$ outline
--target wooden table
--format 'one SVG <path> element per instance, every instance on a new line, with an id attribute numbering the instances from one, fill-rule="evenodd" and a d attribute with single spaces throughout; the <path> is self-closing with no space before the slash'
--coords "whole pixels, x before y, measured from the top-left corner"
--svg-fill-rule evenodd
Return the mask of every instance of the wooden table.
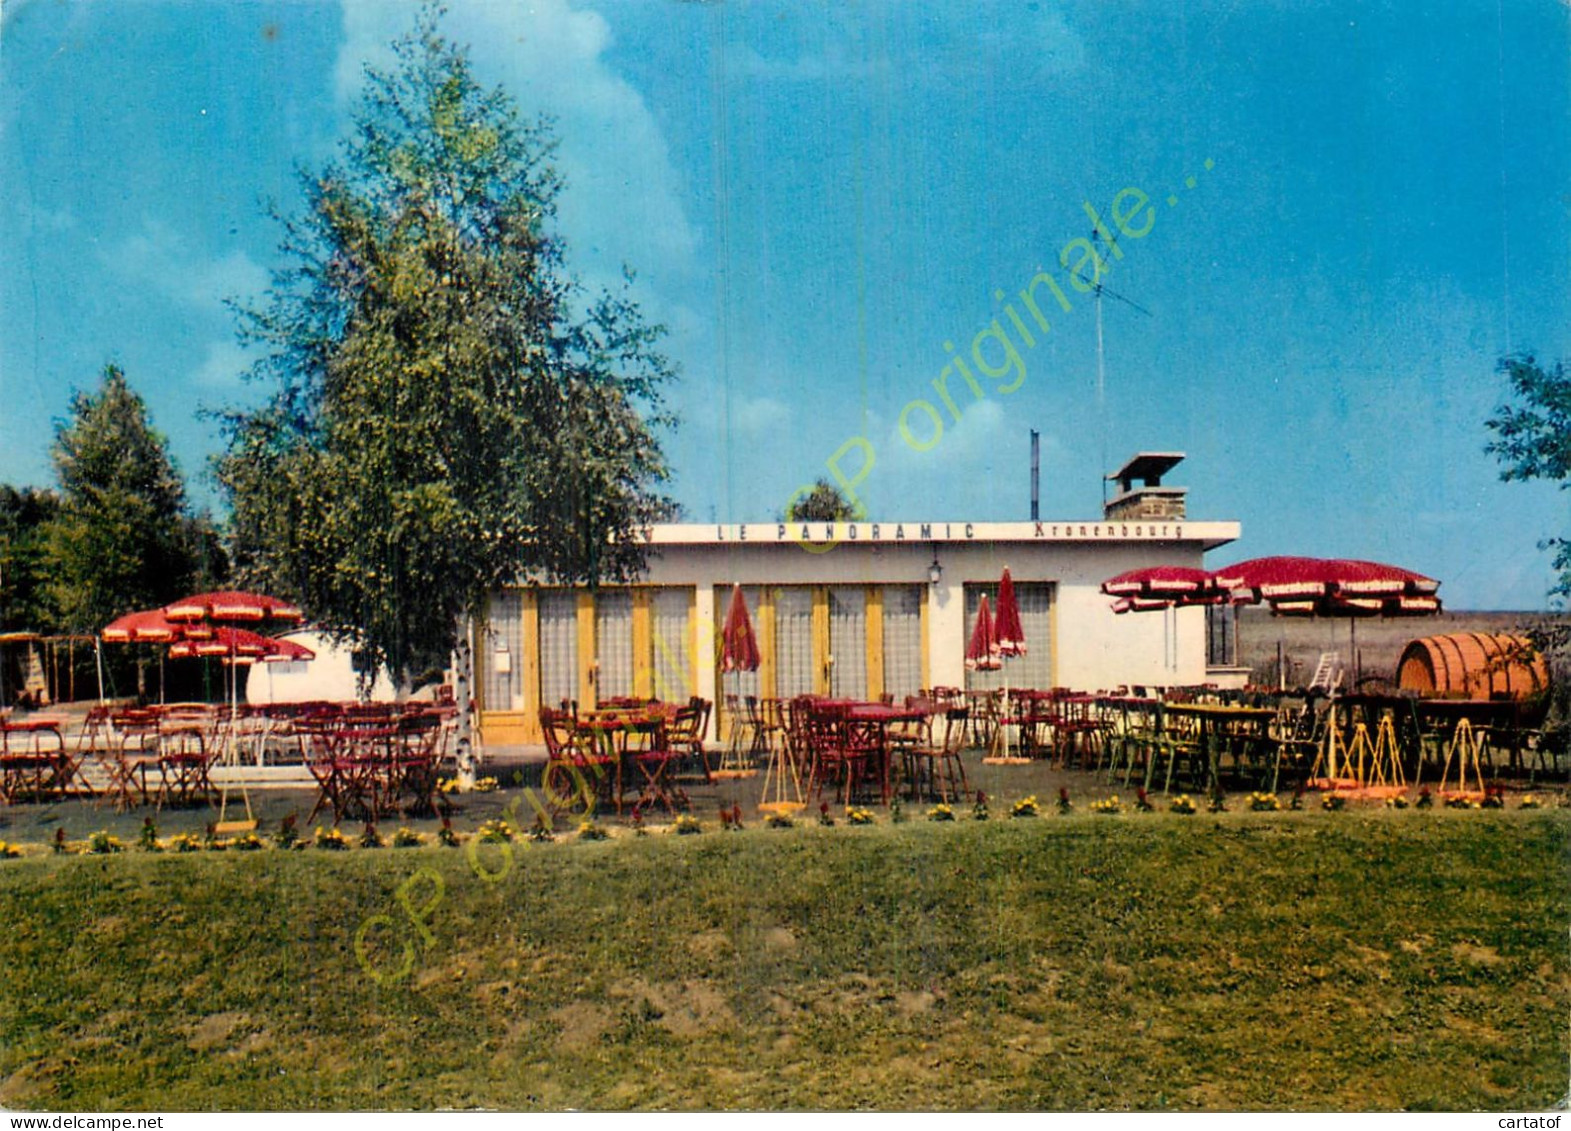
<path id="1" fill-rule="evenodd" d="M 633 708 L 618 708 L 585 712 L 577 720 L 577 729 L 588 736 L 594 748 L 616 766 L 615 801 L 618 814 L 622 812 L 628 765 L 653 757 L 662 763 L 647 777 L 636 806 L 652 800 L 663 800 L 670 809 L 670 800 L 663 790 L 664 765 L 673 755 L 666 738 L 666 728 L 675 717 L 677 709 L 673 704 L 655 703 Z M 631 741 L 636 737 L 644 739 L 641 747 Z"/>
<path id="2" fill-rule="evenodd" d="M 1198 725 L 1197 741 L 1199 749 L 1206 761 L 1207 770 L 1206 789 L 1217 789 L 1220 785 L 1220 758 L 1224 742 L 1237 742 L 1246 749 L 1250 746 L 1264 747 L 1269 741 L 1268 727 L 1277 714 L 1276 709 L 1213 704 L 1179 704 L 1165 704 L 1161 710 L 1166 719 L 1193 719 Z M 1235 750 L 1235 765 L 1242 763 L 1243 750 Z"/>
<path id="3" fill-rule="evenodd" d="M 59 720 L 51 718 L 30 718 L 16 721 L 7 716 L 0 724 L 0 800 L 9 803 L 22 799 L 47 800 L 65 797 L 76 775 L 77 760 L 66 748 L 61 732 Z"/>
<path id="4" fill-rule="evenodd" d="M 895 724 L 925 722 L 929 716 L 926 712 L 919 709 L 867 702 L 852 702 L 844 710 L 844 718 L 847 724 L 844 737 L 848 752 L 866 751 L 876 759 L 875 771 L 880 780 L 882 802 L 887 805 L 892 795 L 891 769 L 892 765 L 890 727 Z"/>
<path id="5" fill-rule="evenodd" d="M 1475 733 L 1482 732 L 1482 743 L 1489 748 L 1498 746 L 1507 751 L 1510 769 L 1514 772 L 1521 770 L 1521 753 L 1527 737 L 1538 729 L 1547 706 L 1513 700 L 1418 699 L 1410 701 L 1419 721 L 1442 743 L 1450 743 L 1460 723 L 1466 721 Z"/>

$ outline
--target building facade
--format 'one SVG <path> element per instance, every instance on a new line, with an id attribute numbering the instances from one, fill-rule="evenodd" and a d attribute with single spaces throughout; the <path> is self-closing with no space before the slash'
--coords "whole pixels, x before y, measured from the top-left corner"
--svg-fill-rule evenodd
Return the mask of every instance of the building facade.
<path id="1" fill-rule="evenodd" d="M 494 593 L 475 642 L 482 737 L 487 744 L 539 743 L 538 709 L 568 699 L 584 704 L 626 695 L 681 701 L 695 695 L 720 703 L 726 694 L 784 697 L 813 693 L 850 698 L 902 697 L 928 687 L 1067 687 L 1085 691 L 1197 685 L 1207 680 L 1207 628 L 1204 608 L 1115 615 L 1099 585 L 1124 570 L 1155 565 L 1202 566 L 1205 552 L 1238 538 L 1239 523 L 1176 518 L 988 523 L 947 522 L 676 524 L 646 529 L 649 568 L 639 584 L 594 588 L 525 584 Z M 968 672 L 963 656 L 981 595 L 994 599 L 1006 565 L 1015 584 L 1028 651 L 996 672 Z M 742 586 L 763 658 L 757 673 L 718 673 L 718 639 L 734 584 Z"/>

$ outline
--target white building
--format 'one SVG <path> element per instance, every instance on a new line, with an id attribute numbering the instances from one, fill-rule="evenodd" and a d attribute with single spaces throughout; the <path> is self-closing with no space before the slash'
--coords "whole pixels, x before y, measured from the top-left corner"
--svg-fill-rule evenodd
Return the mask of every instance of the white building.
<path id="1" fill-rule="evenodd" d="M 682 701 L 693 695 L 720 702 L 727 693 L 784 698 L 807 693 L 871 699 L 934 687 L 1065 687 L 1089 691 L 1208 683 L 1206 610 L 1200 608 L 1116 615 L 1099 585 L 1121 571 L 1155 565 L 1203 566 L 1203 553 L 1239 537 L 1238 522 L 1186 520 L 1182 488 L 1160 487 L 1160 476 L 1182 456 L 1147 453 L 1114 475 L 1122 487 L 1101 519 L 1078 521 L 680 524 L 650 527 L 648 571 L 639 584 L 589 589 L 526 584 L 494 594 L 475 645 L 482 731 L 486 743 L 539 742 L 537 709 L 568 699 L 584 704 L 626 695 Z M 1028 653 L 995 672 L 967 672 L 963 658 L 981 594 L 995 595 L 1006 565 L 1016 588 Z M 718 641 L 734 583 L 742 586 L 763 657 L 759 672 L 719 677 Z"/>

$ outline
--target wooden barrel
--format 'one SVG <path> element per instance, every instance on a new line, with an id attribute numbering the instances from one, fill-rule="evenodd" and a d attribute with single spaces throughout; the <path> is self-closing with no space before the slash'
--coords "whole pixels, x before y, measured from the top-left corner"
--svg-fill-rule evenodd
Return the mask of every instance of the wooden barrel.
<path id="1" fill-rule="evenodd" d="M 1398 667 L 1398 687 L 1425 696 L 1474 699 L 1523 699 L 1539 694 L 1548 688 L 1547 663 L 1526 637 L 1504 634 L 1456 633 L 1415 639 L 1404 648 Z"/>

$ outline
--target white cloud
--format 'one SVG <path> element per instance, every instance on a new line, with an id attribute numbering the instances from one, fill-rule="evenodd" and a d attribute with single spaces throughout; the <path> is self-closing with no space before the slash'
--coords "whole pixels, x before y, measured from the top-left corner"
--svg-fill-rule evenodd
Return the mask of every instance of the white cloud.
<path id="1" fill-rule="evenodd" d="M 49 235 L 58 235 L 74 229 L 78 226 L 78 221 L 74 213 L 69 208 L 53 209 L 40 206 L 36 206 L 31 210 L 30 219 L 37 231 Z"/>
<path id="2" fill-rule="evenodd" d="M 232 340 L 208 342 L 202 361 L 191 376 L 192 383 L 204 389 L 230 391 L 241 387 L 244 373 L 249 369 L 253 359 L 249 352 Z"/>
<path id="3" fill-rule="evenodd" d="M 602 56 L 613 40 L 611 27 L 601 14 L 573 8 L 566 0 L 540 0 L 534 3 L 457 3 L 442 22 L 443 35 L 467 48 L 478 79 L 487 86 L 500 85 L 514 98 L 525 121 L 543 113 L 552 117 L 560 144 L 553 161 L 567 183 L 558 203 L 559 229 L 569 242 L 569 266 L 594 289 L 619 285 L 624 263 L 640 274 L 640 295 L 660 292 L 662 282 L 694 272 L 697 239 L 683 209 L 681 187 L 662 132 L 640 93 L 610 67 Z M 372 0 L 343 0 L 345 40 L 335 71 L 339 97 L 348 105 L 359 97 L 366 63 L 385 70 L 393 62 L 389 44 L 412 28 L 416 10 L 412 4 Z"/>
<path id="4" fill-rule="evenodd" d="M 750 435 L 764 434 L 781 430 L 789 425 L 792 413 L 790 406 L 771 397 L 759 397 L 744 400 L 731 410 L 730 423 L 735 431 Z"/>
<path id="5" fill-rule="evenodd" d="M 186 305 L 208 311 L 220 311 L 226 299 L 245 299 L 259 295 L 268 283 L 267 271 L 238 249 L 215 259 L 205 258 L 192 249 L 178 231 L 162 221 L 146 219 L 141 230 L 100 252 L 106 266 L 131 281 L 147 284 L 159 292 Z"/>
<path id="6" fill-rule="evenodd" d="M 1034 79 L 1077 72 L 1085 66 L 1086 52 L 1082 39 L 1059 11 L 991 12 L 966 6 L 927 4 L 906 6 L 875 16 L 855 7 L 829 8 L 812 16 L 811 32 L 803 28 L 796 41 L 813 47 L 790 55 L 768 54 L 742 39 L 726 45 L 725 65 L 728 78 L 756 81 L 839 83 L 881 78 L 894 74 L 903 63 L 889 48 L 890 39 L 907 42 L 920 52 L 926 72 L 953 80 L 1004 73 Z"/>
<path id="7" fill-rule="evenodd" d="M 866 434 L 876 446 L 876 465 L 862 488 L 872 513 L 887 517 L 955 515 L 990 517 L 1026 517 L 1029 499 L 1027 430 L 1006 398 L 993 396 L 963 404 L 959 421 L 955 421 L 943 404 L 934 404 L 944 426 L 937 443 L 926 451 L 917 450 L 901 436 L 898 420 L 869 420 Z M 907 422 L 916 439 L 926 442 L 933 433 L 930 416 L 916 409 Z M 1063 456 L 1062 444 L 1045 430 L 1041 438 L 1043 466 Z"/>

